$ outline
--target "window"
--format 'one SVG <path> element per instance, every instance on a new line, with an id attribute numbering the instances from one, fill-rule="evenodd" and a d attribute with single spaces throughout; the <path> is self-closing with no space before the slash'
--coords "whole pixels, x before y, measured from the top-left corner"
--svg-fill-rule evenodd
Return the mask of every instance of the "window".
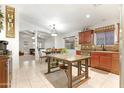
<path id="1" fill-rule="evenodd" d="M 104 32 L 100 33 L 96 33 L 96 45 L 100 45 L 104 44 L 105 40 L 105 36 Z"/>
<path id="2" fill-rule="evenodd" d="M 112 31 L 110 32 L 105 32 L 105 45 L 113 45 L 114 43 L 114 32 Z"/>
<path id="3" fill-rule="evenodd" d="M 114 43 L 114 31 L 110 31 L 108 32 L 104 32 L 96 33 L 96 45 L 103 45 L 101 44 L 108 45 L 113 45 Z"/>
<path id="4" fill-rule="evenodd" d="M 73 35 L 72 37 L 68 37 L 64 38 L 65 40 L 65 48 L 70 49 L 74 49 L 75 45 L 75 37 Z"/>

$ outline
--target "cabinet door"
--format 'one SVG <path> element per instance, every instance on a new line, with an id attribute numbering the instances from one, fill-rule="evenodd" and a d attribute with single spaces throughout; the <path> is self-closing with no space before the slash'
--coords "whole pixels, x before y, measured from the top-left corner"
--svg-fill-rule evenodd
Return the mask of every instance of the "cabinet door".
<path id="1" fill-rule="evenodd" d="M 91 67 L 93 67 L 98 68 L 99 66 L 99 56 L 95 55 L 97 56 L 93 55 L 91 58 Z"/>
<path id="2" fill-rule="evenodd" d="M 84 42 L 84 32 L 79 32 L 79 44 L 83 44 Z"/>
<path id="3" fill-rule="evenodd" d="M 8 71 L 6 63 L 8 61 L 6 59 L 2 59 L 1 61 L 0 59 L 0 88 L 5 88 L 9 86 L 7 86 L 8 82 L 7 80 L 9 79 L 7 78 L 8 76 Z"/>
<path id="4" fill-rule="evenodd" d="M 111 69 L 112 61 L 112 57 L 106 56 L 100 56 L 100 68 L 101 68 L 105 70 L 110 71 Z"/>
<path id="5" fill-rule="evenodd" d="M 82 33 L 80 31 L 79 33 L 79 44 L 82 44 L 82 40 L 81 42 L 82 37 Z"/>
<path id="6" fill-rule="evenodd" d="M 84 33 L 84 42 L 86 43 L 90 43 L 91 41 L 91 31 L 88 31 Z"/>
<path id="7" fill-rule="evenodd" d="M 3 88 L 3 60 L 0 59 L 0 88 Z"/>
<path id="8" fill-rule="evenodd" d="M 112 57 L 112 67 L 111 71 L 116 74 L 119 74 L 119 54 L 113 54 Z"/>

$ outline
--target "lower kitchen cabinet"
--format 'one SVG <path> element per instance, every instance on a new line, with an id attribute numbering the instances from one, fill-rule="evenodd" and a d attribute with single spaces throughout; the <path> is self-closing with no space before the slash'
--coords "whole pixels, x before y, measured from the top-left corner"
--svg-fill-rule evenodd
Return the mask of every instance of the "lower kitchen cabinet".
<path id="1" fill-rule="evenodd" d="M 119 57 L 120 59 L 119 54 L 112 54 L 112 68 L 111 69 L 112 73 L 119 74 Z"/>
<path id="2" fill-rule="evenodd" d="M 11 61 L 10 59 L 5 56 L 0 56 L 0 88 L 6 88 L 11 86 L 11 77 L 9 76 L 12 76 L 12 71 L 10 71 L 11 67 L 9 66 L 12 66 Z"/>
<path id="3" fill-rule="evenodd" d="M 99 67 L 99 56 L 92 55 L 91 60 L 91 66 L 97 68 Z"/>
<path id="4" fill-rule="evenodd" d="M 115 52 L 110 53 L 106 52 L 92 52 L 91 55 L 91 67 L 97 68 L 100 69 L 111 72 L 117 74 L 119 74 L 119 53 L 113 53 Z"/>
<path id="5" fill-rule="evenodd" d="M 100 63 L 99 61 L 99 67 L 102 69 L 109 71 L 111 71 L 112 62 L 111 64 L 112 60 L 112 57 L 110 56 L 100 56 L 100 61 L 99 59 Z"/>

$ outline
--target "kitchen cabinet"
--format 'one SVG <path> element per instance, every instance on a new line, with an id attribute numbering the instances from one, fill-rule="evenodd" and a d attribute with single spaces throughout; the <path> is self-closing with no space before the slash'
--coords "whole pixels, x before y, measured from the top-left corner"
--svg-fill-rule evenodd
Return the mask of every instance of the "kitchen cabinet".
<path id="1" fill-rule="evenodd" d="M 117 23 L 118 27 L 118 45 L 120 42 L 120 23 Z"/>
<path id="2" fill-rule="evenodd" d="M 79 44 L 82 44 L 84 41 L 84 36 L 83 32 L 79 32 Z"/>
<path id="3" fill-rule="evenodd" d="M 116 74 L 119 74 L 119 54 L 112 54 L 112 67 L 111 71 Z"/>
<path id="4" fill-rule="evenodd" d="M 80 50 L 76 50 L 76 55 L 81 55 L 81 51 Z"/>
<path id="5" fill-rule="evenodd" d="M 86 43 L 90 43 L 91 41 L 91 31 L 87 31 L 86 33 L 85 31 L 84 38 L 84 42 Z"/>
<path id="6" fill-rule="evenodd" d="M 11 64 L 10 63 L 11 61 L 5 56 L 0 56 L 0 88 L 6 88 L 11 86 L 11 77 L 9 77 L 13 75 L 10 75 L 11 71 L 10 73 L 11 66 L 10 68 Z"/>
<path id="7" fill-rule="evenodd" d="M 91 53 L 92 58 L 91 56 L 91 66 L 97 68 L 99 67 L 99 56 L 92 54 Z"/>
<path id="8" fill-rule="evenodd" d="M 91 43 L 91 37 L 93 30 L 88 30 L 90 31 L 79 32 L 79 44 L 84 44 Z"/>
<path id="9" fill-rule="evenodd" d="M 112 57 L 110 56 L 100 56 L 100 61 L 99 59 L 100 63 L 99 61 L 99 67 L 102 69 L 109 71 L 111 71 L 111 63 L 112 59 L 111 61 Z"/>
<path id="10" fill-rule="evenodd" d="M 91 67 L 97 68 L 100 69 L 111 72 L 117 74 L 119 74 L 119 53 L 113 52 L 110 53 L 106 52 L 92 52 L 91 55 Z"/>

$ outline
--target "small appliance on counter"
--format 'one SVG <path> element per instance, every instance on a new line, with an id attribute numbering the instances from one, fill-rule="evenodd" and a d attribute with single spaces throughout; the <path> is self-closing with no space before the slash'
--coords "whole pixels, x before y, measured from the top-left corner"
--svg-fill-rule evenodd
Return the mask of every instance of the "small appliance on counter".
<path id="1" fill-rule="evenodd" d="M 8 43 L 7 41 L 2 41 L 4 40 L 0 41 L 0 55 L 7 55 L 8 53 L 7 47 Z"/>

